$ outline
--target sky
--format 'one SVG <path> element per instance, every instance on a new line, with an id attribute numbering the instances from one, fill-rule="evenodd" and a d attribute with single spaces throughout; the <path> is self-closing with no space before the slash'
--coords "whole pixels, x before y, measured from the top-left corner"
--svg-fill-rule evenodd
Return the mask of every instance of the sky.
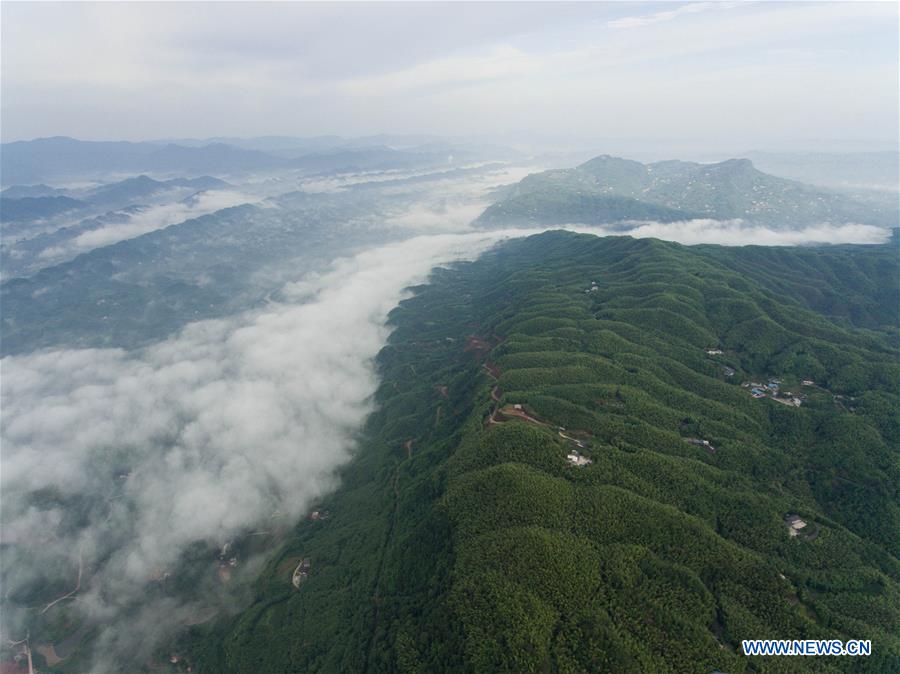
<path id="1" fill-rule="evenodd" d="M 60 134 L 86 139 L 131 139 L 227 136 L 410 133 L 512 137 L 619 139 L 703 139 L 767 146 L 802 138 L 884 142 L 895 147 L 898 134 L 898 4 L 893 2 L 487 3 L 3 3 L 0 129 L 4 142 Z"/>

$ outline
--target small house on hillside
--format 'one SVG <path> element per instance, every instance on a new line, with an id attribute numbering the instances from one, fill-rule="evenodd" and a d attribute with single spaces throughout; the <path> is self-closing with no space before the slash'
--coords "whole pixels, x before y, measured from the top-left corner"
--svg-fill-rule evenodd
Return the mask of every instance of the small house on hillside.
<path id="1" fill-rule="evenodd" d="M 579 467 L 583 467 L 592 463 L 592 460 L 587 458 L 583 456 L 578 452 L 573 450 L 573 451 L 567 454 L 567 460 L 571 465 Z"/>
<path id="2" fill-rule="evenodd" d="M 801 530 L 805 528 L 807 524 L 799 515 L 793 514 L 788 514 L 784 519 L 785 523 L 788 527 L 790 536 L 794 537 L 798 536 Z"/>
<path id="3" fill-rule="evenodd" d="M 292 583 L 295 588 L 299 589 L 301 584 L 308 578 L 310 567 L 310 561 L 308 558 L 304 558 L 299 562 L 292 575 Z"/>

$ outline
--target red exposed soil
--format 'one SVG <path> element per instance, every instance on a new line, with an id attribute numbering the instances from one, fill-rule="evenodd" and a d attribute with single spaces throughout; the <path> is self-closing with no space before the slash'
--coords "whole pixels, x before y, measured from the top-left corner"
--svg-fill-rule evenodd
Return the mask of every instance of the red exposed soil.
<path id="1" fill-rule="evenodd" d="M 546 426 L 547 424 L 538 420 L 524 412 L 523 410 L 517 409 L 512 405 L 507 405 L 500 409 L 499 411 L 501 415 L 508 417 L 515 417 L 542 426 Z"/>

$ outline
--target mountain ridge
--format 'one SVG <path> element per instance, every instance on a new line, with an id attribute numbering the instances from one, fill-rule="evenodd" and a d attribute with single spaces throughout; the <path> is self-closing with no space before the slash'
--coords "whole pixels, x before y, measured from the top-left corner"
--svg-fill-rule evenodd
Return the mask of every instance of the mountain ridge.
<path id="1" fill-rule="evenodd" d="M 557 169 L 530 175 L 500 193 L 500 199 L 489 207 L 475 223 L 482 226 L 506 225 L 521 221 L 547 225 L 581 222 L 588 224 L 612 223 L 631 220 L 649 220 L 643 214 L 650 206 L 683 212 L 689 219 L 708 218 L 720 220 L 737 220 L 783 228 L 797 228 L 821 224 L 861 223 L 887 227 L 898 225 L 894 214 L 835 192 L 763 173 L 748 159 L 735 158 L 712 164 L 669 160 L 647 164 L 608 155 L 600 155 L 570 169 Z M 624 206 L 611 217 L 601 216 L 584 220 L 571 220 L 570 210 L 559 204 L 587 197 L 599 200 L 603 197 L 629 198 L 646 205 L 640 208 L 635 204 Z M 670 222 L 672 218 L 658 218 L 663 222 Z"/>
<path id="2" fill-rule="evenodd" d="M 740 655 L 740 640 L 770 633 L 783 638 L 871 638 L 875 656 L 857 661 L 859 672 L 892 671 L 900 662 L 900 643 L 892 632 L 897 616 L 900 514 L 890 495 L 898 475 L 887 459 L 900 431 L 889 410 L 898 401 L 896 351 L 884 334 L 844 329 L 806 307 L 800 289 L 767 290 L 733 272 L 720 246 L 688 247 L 662 241 L 549 232 L 502 245 L 475 262 L 439 270 L 392 314 L 393 333 L 378 359 L 382 382 L 363 443 L 338 492 L 322 500 L 326 517 L 301 522 L 260 576 L 250 608 L 184 637 L 179 645 L 203 671 L 493 671 L 841 672 L 846 662 L 823 658 L 795 663 Z M 754 397 L 740 382 L 760 377 L 804 397 L 801 407 Z M 893 248 L 849 247 L 844 254 L 894 256 Z M 308 575 L 299 588 L 290 583 L 297 560 L 307 560 Z M 794 537 L 790 517 L 800 517 L 808 528 Z M 834 250 L 818 251 L 823 270 Z"/>

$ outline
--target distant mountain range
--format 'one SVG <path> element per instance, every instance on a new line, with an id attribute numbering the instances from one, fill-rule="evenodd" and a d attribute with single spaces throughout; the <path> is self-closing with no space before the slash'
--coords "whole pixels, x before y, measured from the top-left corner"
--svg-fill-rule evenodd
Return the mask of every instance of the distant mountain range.
<path id="1" fill-rule="evenodd" d="M 200 191 L 219 189 L 226 189 L 231 186 L 223 180 L 209 176 L 203 176 L 195 178 L 180 178 L 163 181 L 159 181 L 142 174 L 136 177 L 101 186 L 91 191 L 85 198 L 93 203 L 128 202 L 172 189 L 181 189 L 185 188 Z"/>
<path id="2" fill-rule="evenodd" d="M 12 199 L 0 197 L 0 221 L 24 221 L 50 217 L 66 212 L 77 210 L 87 205 L 84 202 L 64 196 L 38 196 Z"/>
<path id="3" fill-rule="evenodd" d="M 132 205 L 141 200 L 175 190 L 199 192 L 210 190 L 221 190 L 231 187 L 226 181 L 210 176 L 202 176 L 194 178 L 179 178 L 162 181 L 155 180 L 144 174 L 90 189 L 67 190 L 52 188 L 44 184 L 34 185 L 16 185 L 0 192 L 0 222 L 6 224 L 12 222 L 26 223 L 68 213 L 83 215 Z"/>
<path id="4" fill-rule="evenodd" d="M 310 172 L 402 168 L 444 165 L 481 158 L 484 154 L 473 147 L 437 141 L 430 137 L 413 137 L 395 146 L 388 144 L 400 140 L 390 136 L 351 140 L 328 136 L 312 139 L 273 137 L 254 139 L 228 139 L 230 143 L 190 140 L 173 143 L 108 141 L 83 141 L 65 137 L 44 138 L 3 144 L 0 156 L 0 178 L 4 185 L 58 181 L 88 174 L 132 173 L 231 174 L 290 169 Z M 500 149 L 508 155 L 513 152 L 506 148 L 491 148 L 495 155 Z"/>
<path id="5" fill-rule="evenodd" d="M 57 188 L 54 188 L 45 184 L 37 184 L 35 185 L 14 185 L 7 188 L 0 192 L 0 198 L 11 199 L 15 199 L 35 197 L 43 197 L 59 195 L 63 195 L 65 191 Z"/>
<path id="6" fill-rule="evenodd" d="M 897 225 L 897 213 L 855 199 L 843 194 L 766 174 L 756 169 L 749 159 L 732 159 L 711 165 L 673 160 L 647 164 L 602 154 L 575 168 L 553 170 L 527 176 L 517 184 L 500 192 L 500 200 L 488 208 L 477 221 L 482 226 L 521 224 L 549 225 L 571 223 L 601 224 L 633 220 L 655 220 L 665 222 L 692 218 L 737 219 L 779 227 L 793 228 L 825 223 L 861 223 L 887 227 Z"/>
<path id="7" fill-rule="evenodd" d="M 215 144 L 197 148 L 169 145 L 162 146 L 150 143 L 83 141 L 65 137 L 55 137 L 3 144 L 0 159 L 0 171 L 4 185 L 59 180 L 70 176 L 122 172 L 130 173 L 175 171 L 183 173 L 227 172 L 237 170 L 260 170 L 277 165 L 278 160 L 262 152 L 238 149 L 224 144 Z"/>

